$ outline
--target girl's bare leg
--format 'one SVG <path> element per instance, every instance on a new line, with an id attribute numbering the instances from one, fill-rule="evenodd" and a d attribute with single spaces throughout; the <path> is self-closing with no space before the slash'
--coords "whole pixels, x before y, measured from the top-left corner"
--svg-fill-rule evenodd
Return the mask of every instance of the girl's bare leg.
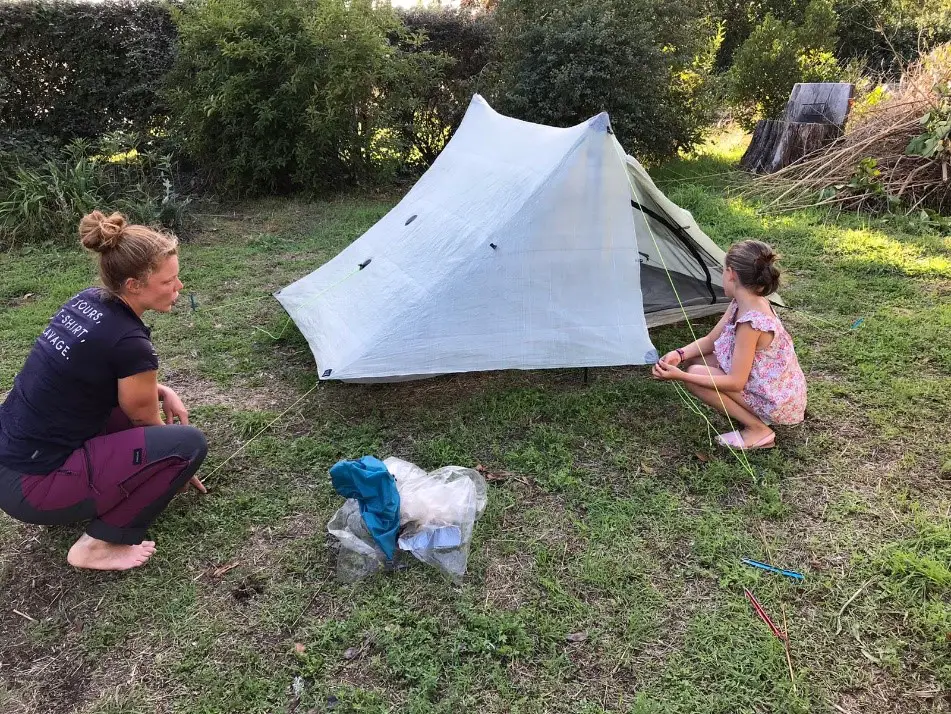
<path id="1" fill-rule="evenodd" d="M 727 392 L 684 382 L 684 386 L 696 397 L 720 413 L 728 415 L 731 419 L 740 422 L 743 426 L 741 433 L 745 445 L 749 446 L 765 439 L 774 433 L 748 406 L 739 392 Z M 725 373 L 717 367 L 710 365 L 711 359 L 708 355 L 707 360 L 708 367 L 690 360 L 686 369 L 687 373 L 709 376 L 723 376 Z"/>

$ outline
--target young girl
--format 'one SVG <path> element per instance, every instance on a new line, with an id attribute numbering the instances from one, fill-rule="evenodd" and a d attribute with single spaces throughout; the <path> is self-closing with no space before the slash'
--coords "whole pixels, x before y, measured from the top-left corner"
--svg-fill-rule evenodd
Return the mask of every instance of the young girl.
<path id="1" fill-rule="evenodd" d="M 719 444 L 742 450 L 769 448 L 775 446 L 775 435 L 770 424 L 791 425 L 803 422 L 806 400 L 806 382 L 795 353 L 792 340 L 766 298 L 778 288 L 780 273 L 775 264 L 777 256 L 769 245 L 759 241 L 747 240 L 732 245 L 726 256 L 723 283 L 724 293 L 733 299 L 724 316 L 708 335 L 665 355 L 653 368 L 653 377 L 662 380 L 681 380 L 690 392 L 710 406 L 741 424 L 744 429 L 717 436 Z"/>

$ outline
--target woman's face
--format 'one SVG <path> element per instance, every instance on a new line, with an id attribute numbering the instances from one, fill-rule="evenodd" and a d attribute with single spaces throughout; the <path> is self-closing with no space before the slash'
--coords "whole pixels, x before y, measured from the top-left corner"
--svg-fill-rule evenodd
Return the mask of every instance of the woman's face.
<path id="1" fill-rule="evenodd" d="M 143 308 L 160 312 L 169 312 L 177 300 L 183 285 L 179 278 L 179 261 L 177 255 L 172 255 L 165 259 L 149 276 L 146 282 L 142 284 L 137 298 Z"/>

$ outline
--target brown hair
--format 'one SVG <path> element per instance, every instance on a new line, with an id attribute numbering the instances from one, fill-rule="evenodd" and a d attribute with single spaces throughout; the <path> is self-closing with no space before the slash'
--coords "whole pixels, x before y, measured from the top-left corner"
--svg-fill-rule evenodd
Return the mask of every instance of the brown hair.
<path id="1" fill-rule="evenodd" d="M 745 240 L 732 245 L 726 255 L 725 264 L 736 272 L 739 282 L 745 287 L 760 296 L 767 296 L 773 293 L 778 289 L 780 281 L 780 270 L 775 264 L 779 257 L 768 244 L 755 240 Z"/>
<path id="2" fill-rule="evenodd" d="M 98 254 L 100 278 L 106 290 L 115 297 L 121 293 L 125 281 L 129 278 L 145 281 L 154 269 L 158 267 L 164 259 L 177 254 L 178 241 L 175 236 L 161 232 L 143 225 L 129 224 L 124 216 L 117 212 L 107 217 L 101 212 L 96 210 L 82 218 L 79 227 L 80 240 L 85 249 Z"/>

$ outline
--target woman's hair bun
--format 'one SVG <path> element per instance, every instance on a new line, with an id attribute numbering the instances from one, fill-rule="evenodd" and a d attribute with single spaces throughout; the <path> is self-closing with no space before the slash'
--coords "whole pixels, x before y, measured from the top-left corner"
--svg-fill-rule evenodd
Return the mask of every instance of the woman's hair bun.
<path id="1" fill-rule="evenodd" d="M 82 217 L 79 228 L 80 239 L 83 246 L 88 250 L 100 253 L 104 253 L 116 248 L 121 242 L 127 222 L 124 216 L 117 212 L 107 217 L 101 212 L 96 210 Z"/>

